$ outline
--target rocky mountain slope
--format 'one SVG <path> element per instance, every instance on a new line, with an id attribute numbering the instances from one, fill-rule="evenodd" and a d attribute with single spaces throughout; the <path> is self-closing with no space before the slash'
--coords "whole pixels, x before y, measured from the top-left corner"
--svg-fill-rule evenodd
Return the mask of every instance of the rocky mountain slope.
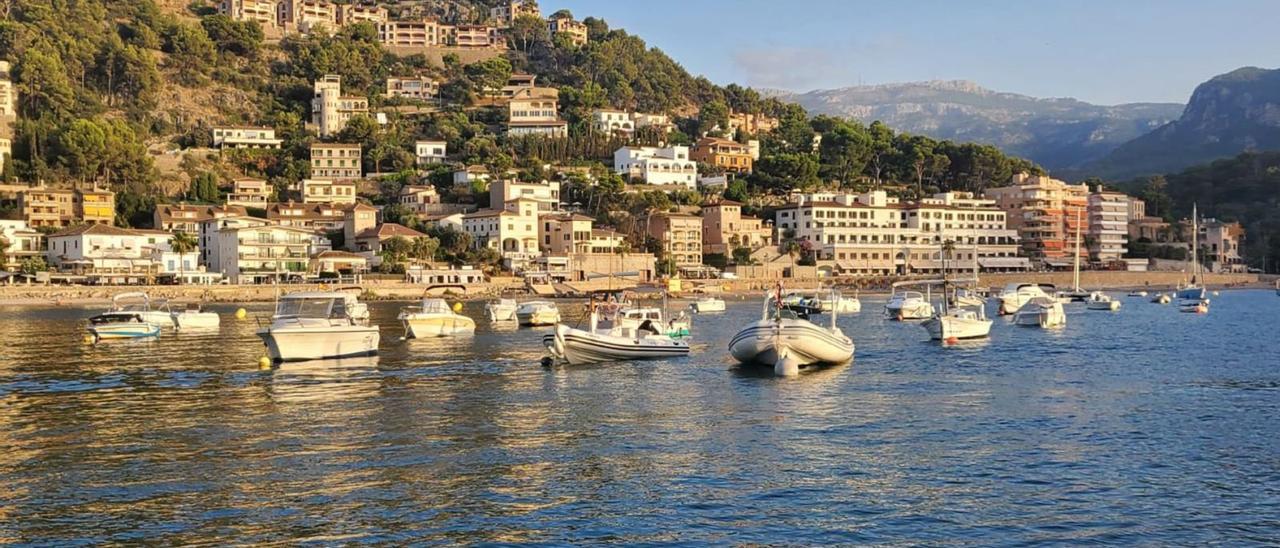
<path id="1" fill-rule="evenodd" d="M 926 82 L 850 87 L 801 93 L 773 92 L 782 99 L 797 102 L 813 113 L 855 118 L 867 122 L 879 120 L 896 129 L 938 138 L 990 143 L 1009 153 L 1029 158 L 1052 170 L 1082 165 L 1102 157 L 1119 145 L 1144 134 L 1176 118 L 1182 109 L 1182 105 L 1163 103 L 1140 103 L 1111 106 L 1099 106 L 1072 99 L 1046 99 L 989 90 L 969 81 L 933 81 Z"/>

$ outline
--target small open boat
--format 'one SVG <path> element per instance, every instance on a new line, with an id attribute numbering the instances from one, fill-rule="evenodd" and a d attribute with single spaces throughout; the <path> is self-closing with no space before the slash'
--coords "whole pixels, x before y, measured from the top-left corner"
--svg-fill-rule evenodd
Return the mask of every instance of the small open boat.
<path id="1" fill-rule="evenodd" d="M 1014 323 L 1021 326 L 1047 328 L 1063 326 L 1066 324 L 1066 317 L 1061 302 L 1051 296 L 1034 297 L 1015 312 L 1014 317 Z"/>
<path id="2" fill-rule="evenodd" d="M 420 338 L 443 337 L 474 334 L 476 326 L 474 320 L 469 317 L 454 311 L 443 298 L 423 298 L 419 306 L 403 308 L 398 317 L 404 327 L 406 338 Z"/>
<path id="3" fill-rule="evenodd" d="M 1104 293 L 1099 291 L 1092 292 L 1086 302 L 1087 309 L 1092 310 L 1117 311 L 1121 309 L 1121 302 Z"/>

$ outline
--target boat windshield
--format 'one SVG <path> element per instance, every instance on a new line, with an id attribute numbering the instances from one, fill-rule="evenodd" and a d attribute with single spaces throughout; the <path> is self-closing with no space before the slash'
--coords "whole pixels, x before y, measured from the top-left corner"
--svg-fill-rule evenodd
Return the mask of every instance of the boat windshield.
<path id="1" fill-rule="evenodd" d="M 275 315 L 281 317 L 329 318 L 331 313 L 344 314 L 345 309 L 337 299 L 329 298 L 291 298 L 282 300 L 278 303 Z"/>
<path id="2" fill-rule="evenodd" d="M 424 313 L 447 314 L 452 312 L 447 303 L 442 299 L 427 299 L 422 302 L 421 308 Z"/>

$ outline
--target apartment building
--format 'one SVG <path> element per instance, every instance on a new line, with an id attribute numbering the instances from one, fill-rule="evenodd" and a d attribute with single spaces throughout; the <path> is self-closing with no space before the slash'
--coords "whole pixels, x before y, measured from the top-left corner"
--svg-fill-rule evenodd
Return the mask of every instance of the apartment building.
<path id="1" fill-rule="evenodd" d="M 704 253 L 731 255 L 734 249 L 743 248 L 754 250 L 774 244 L 773 226 L 755 217 L 742 215 L 742 203 L 729 200 L 720 200 L 719 202 L 703 205 L 702 210 L 702 240 Z"/>
<path id="2" fill-rule="evenodd" d="M 971 272 L 976 264 L 984 270 L 1022 270 L 1031 266 L 1026 258 L 1018 257 L 1018 233 L 1008 228 L 1004 211 L 996 207 L 994 201 L 976 198 L 970 194 L 957 192 L 938 194 L 917 202 L 903 203 L 880 190 L 860 194 L 818 193 L 796 195 L 790 204 L 779 209 L 776 214 L 779 239 L 797 241 L 819 260 L 834 261 L 834 268 L 845 274 L 862 275 L 901 275 L 943 272 L 942 249 L 945 242 L 953 242 L 954 250 L 948 258 L 949 269 Z"/>
<path id="3" fill-rule="evenodd" d="M 521 88 L 513 94 L 508 104 L 508 133 L 512 135 L 540 135 L 554 137 L 567 137 L 567 123 L 558 117 L 558 90 L 554 88 Z"/>
<path id="4" fill-rule="evenodd" d="M 1087 199 L 1088 219 L 1088 237 L 1089 261 L 1105 265 L 1117 262 L 1128 253 L 1129 199 L 1124 193 L 1100 190 L 1089 194 Z"/>
<path id="5" fill-rule="evenodd" d="M 32 227 L 64 227 L 79 223 L 102 224 L 113 224 L 115 216 L 114 192 L 94 189 L 90 190 L 65 190 L 36 187 L 19 191 L 19 207 L 22 213 L 22 218 Z"/>
<path id="6" fill-rule="evenodd" d="M 438 83 L 433 79 L 426 77 L 391 77 L 387 79 L 385 96 L 390 97 L 397 97 L 427 101 L 434 100 L 438 94 Z"/>
<path id="7" fill-rule="evenodd" d="M 1089 192 L 1085 184 L 1072 185 L 1046 176 L 1021 173 L 1015 175 L 1010 186 L 989 188 L 983 192 L 986 197 L 995 201 L 997 206 L 1007 213 L 1009 228 L 1017 230 L 1024 254 L 1049 266 L 1060 267 L 1070 266 L 1073 260 L 1076 241 L 1077 227 L 1083 232 L 1088 221 L 1086 211 Z"/>
<path id="8" fill-rule="evenodd" d="M 563 15 L 553 15 L 548 21 L 548 29 L 553 38 L 562 35 L 568 37 L 571 43 L 577 46 L 585 45 L 589 40 L 589 35 L 587 26 L 583 23 L 575 20 L 572 17 Z"/>
<path id="9" fill-rule="evenodd" d="M 337 6 L 336 18 L 336 22 L 339 27 L 342 27 L 363 22 L 367 22 L 372 24 L 376 28 L 387 21 L 388 17 L 388 12 L 386 8 L 372 4 L 350 4 Z"/>
<path id="10" fill-rule="evenodd" d="M 577 253 L 592 253 L 593 233 L 593 218 L 578 214 L 553 214 L 540 217 L 538 221 L 540 249 L 545 255 L 564 256 Z"/>
<path id="11" fill-rule="evenodd" d="M 258 179 L 246 178 L 239 178 L 232 181 L 232 189 L 226 200 L 226 205 L 236 207 L 265 209 L 269 203 L 273 189 L 267 181 Z"/>
<path id="12" fill-rule="evenodd" d="M 327 0 L 282 0 L 279 5 L 278 18 L 278 26 L 286 32 L 296 32 L 307 34 L 318 32 L 331 32 L 339 27 L 338 20 L 338 6 Z"/>
<path id="13" fill-rule="evenodd" d="M 697 165 L 690 157 L 689 148 L 684 146 L 673 146 L 664 148 L 650 147 L 622 147 L 615 151 L 614 156 L 615 172 L 630 180 L 637 180 L 654 185 L 680 185 L 692 190 L 697 189 Z"/>
<path id="14" fill-rule="evenodd" d="M 1170 225 L 1161 218 L 1146 216 L 1145 202 L 1139 198 L 1128 197 L 1128 241 L 1132 243 L 1143 242 L 1168 242 L 1171 238 Z"/>
<path id="15" fill-rule="evenodd" d="M 494 210 L 502 210 L 509 201 L 520 199 L 526 199 L 537 203 L 539 211 L 545 212 L 559 210 L 560 196 L 560 183 L 556 181 L 524 182 L 513 180 L 500 180 L 492 182 L 489 190 L 490 198 L 490 208 Z"/>
<path id="16" fill-rule="evenodd" d="M 428 141 L 424 140 L 415 142 L 415 154 L 417 165 L 425 165 L 439 163 L 443 163 L 447 157 L 447 142 L 443 141 Z"/>
<path id="17" fill-rule="evenodd" d="M 490 9 L 489 17 L 500 27 L 504 28 L 509 27 L 515 19 L 521 16 L 529 16 L 541 18 L 541 13 L 538 5 L 535 0 L 505 0 L 497 6 Z"/>
<path id="18" fill-rule="evenodd" d="M 603 109 L 599 109 L 592 112 L 592 116 L 591 123 L 594 130 L 601 133 L 629 135 L 635 131 L 635 125 L 631 113 L 624 111 Z"/>
<path id="19" fill-rule="evenodd" d="M 220 273 L 232 283 L 261 283 L 305 276 L 312 256 L 331 249 L 329 240 L 319 233 L 295 227 L 266 224 L 256 225 L 226 226 L 217 230 L 215 240 L 218 250 L 216 254 L 217 263 L 208 265 L 209 269 Z"/>
<path id="20" fill-rule="evenodd" d="M 169 241 L 173 235 L 163 231 L 126 229 L 103 224 L 81 224 L 47 236 L 47 262 L 57 270 L 87 277 L 90 282 L 134 283 L 144 281 L 159 273 L 162 255 L 169 251 Z M 196 253 L 185 254 L 194 270 Z"/>
<path id="21" fill-rule="evenodd" d="M 447 37 L 451 32 L 447 25 L 442 25 L 434 19 L 422 19 L 418 20 L 399 20 L 385 21 L 379 25 L 379 34 L 382 45 L 390 47 L 412 49 L 423 49 L 443 45 L 447 42 Z"/>
<path id="22" fill-rule="evenodd" d="M 356 234 L 352 241 L 348 244 L 348 248 L 355 252 L 364 254 L 374 267 L 382 262 L 379 254 L 382 250 L 383 243 L 394 238 L 402 238 L 410 241 L 427 235 L 396 223 L 381 223 L 363 230 Z"/>
<path id="23" fill-rule="evenodd" d="M 310 148 L 311 164 L 311 179 L 361 179 L 363 175 L 361 159 L 362 153 L 362 146 L 358 144 L 324 143 L 313 143 Z"/>
<path id="24" fill-rule="evenodd" d="M 780 123 L 778 119 L 762 114 L 734 112 L 730 112 L 728 119 L 728 133 L 735 136 L 739 131 L 753 135 L 758 135 L 776 130 Z"/>
<path id="25" fill-rule="evenodd" d="M 648 235 L 658 240 L 661 244 L 664 256 L 672 259 L 677 269 L 687 271 L 701 269 L 703 252 L 702 231 L 703 220 L 700 216 L 679 213 L 661 212 L 649 216 L 644 220 L 645 230 Z"/>
<path id="26" fill-rule="evenodd" d="M 153 226 L 157 229 L 171 233 L 182 232 L 194 235 L 199 233 L 201 223 L 228 217 L 239 217 L 248 216 L 245 207 L 234 205 L 204 205 L 179 203 L 181 204 L 158 204 L 153 214 Z"/>
<path id="27" fill-rule="evenodd" d="M 463 48 L 504 48 L 505 44 L 500 37 L 498 28 L 485 25 L 458 25 L 448 29 L 447 43 L 452 46 Z"/>
<path id="28" fill-rule="evenodd" d="M 344 96 L 341 92 L 341 76 L 329 74 L 314 82 L 313 102 L 311 103 L 312 117 L 311 122 L 321 137 L 329 137 L 343 130 L 352 116 L 369 113 L 367 98 L 356 96 Z"/>
<path id="29" fill-rule="evenodd" d="M 696 161 L 720 168 L 727 172 L 742 173 L 751 173 L 753 162 L 750 151 L 746 145 L 730 140 L 712 137 L 703 137 L 696 142 L 690 153 L 691 158 Z"/>
<path id="30" fill-rule="evenodd" d="M 433 185 L 406 185 L 401 188 L 398 198 L 398 202 L 418 215 L 424 215 L 437 212 L 435 206 L 441 205 L 441 197 Z"/>
<path id="31" fill-rule="evenodd" d="M 218 4 L 218 12 L 236 21 L 251 21 L 258 22 L 265 33 L 270 33 L 279 28 L 278 20 L 280 2 L 276 0 L 221 0 Z"/>
<path id="32" fill-rule="evenodd" d="M 300 184 L 299 189 L 303 204 L 336 204 L 340 205 L 356 203 L 356 185 L 354 181 L 348 180 L 316 179 L 303 179 Z"/>
<path id="33" fill-rule="evenodd" d="M 43 256 L 45 252 L 45 239 L 42 233 L 28 226 L 26 222 L 21 220 L 6 220 L 0 219 L 0 270 L 18 270 L 23 260 Z"/>
<path id="34" fill-rule="evenodd" d="M 1245 229 L 1237 222 L 1225 222 L 1210 218 L 1201 220 L 1199 226 L 1199 245 L 1200 251 L 1210 271 L 1215 272 L 1246 272 L 1247 266 L 1240 252 L 1240 246 L 1245 237 Z"/>
<path id="35" fill-rule="evenodd" d="M 267 207 L 267 220 L 272 224 L 320 232 L 343 230 L 347 211 L 360 204 L 313 203 L 312 204 L 290 202 L 274 203 Z"/>
<path id="36" fill-rule="evenodd" d="M 281 147 L 282 139 L 277 139 L 274 128 L 249 126 L 224 126 L 212 128 L 212 141 L 215 148 L 256 149 L 277 149 Z"/>
<path id="37" fill-rule="evenodd" d="M 478 249 L 487 247 L 501 253 L 506 267 L 515 271 L 521 270 L 539 255 L 539 229 L 538 225 L 539 201 L 525 198 L 518 198 L 505 203 L 503 207 L 498 209 L 487 209 L 463 215 L 463 230 L 473 238 L 473 248 Z"/>

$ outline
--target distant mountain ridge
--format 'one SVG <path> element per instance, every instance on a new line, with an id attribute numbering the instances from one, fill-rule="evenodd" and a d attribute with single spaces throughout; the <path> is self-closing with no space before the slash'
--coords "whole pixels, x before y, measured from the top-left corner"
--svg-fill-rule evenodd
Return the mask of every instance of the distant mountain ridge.
<path id="1" fill-rule="evenodd" d="M 1080 170 L 1080 175 L 1119 178 L 1173 172 L 1194 165 L 1234 156 L 1242 152 L 1280 149 L 1280 69 L 1265 69 L 1254 67 L 1244 67 L 1215 77 L 1197 86 L 1180 117 L 1117 148 L 1106 156 Z"/>
<path id="2" fill-rule="evenodd" d="M 1041 98 L 991 90 L 965 79 L 846 87 L 797 93 L 780 90 L 766 90 L 768 95 L 799 103 L 813 113 L 855 118 L 868 123 L 877 119 L 896 129 L 937 138 L 990 143 L 1009 153 L 1028 158 L 1050 169 L 1080 166 L 1103 157 L 1116 147 L 1175 119 L 1183 109 L 1182 105 L 1167 103 L 1142 103 L 1102 106 L 1068 98 Z"/>

